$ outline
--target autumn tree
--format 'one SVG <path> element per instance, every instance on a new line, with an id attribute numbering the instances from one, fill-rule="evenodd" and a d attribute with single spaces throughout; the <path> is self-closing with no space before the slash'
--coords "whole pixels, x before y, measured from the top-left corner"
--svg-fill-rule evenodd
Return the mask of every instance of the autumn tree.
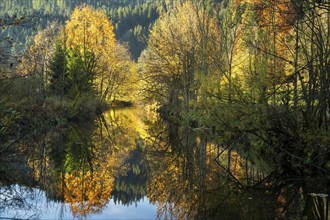
<path id="1" fill-rule="evenodd" d="M 116 93 L 124 83 L 130 77 L 130 58 L 128 50 L 121 45 L 117 44 L 115 38 L 113 25 L 102 10 L 95 10 L 88 6 L 83 5 L 75 9 L 70 18 L 70 20 L 66 25 L 65 29 L 66 35 L 66 42 L 68 50 L 76 51 L 76 55 L 80 57 L 83 70 L 81 74 L 89 74 L 88 78 L 90 85 L 93 85 L 100 95 L 99 96 L 100 100 L 112 100 L 116 97 Z"/>
<path id="2" fill-rule="evenodd" d="M 187 111 L 190 107 L 190 105 L 198 100 L 200 89 L 200 81 L 198 76 L 201 70 L 205 67 L 205 63 L 209 61 L 205 55 L 208 52 L 214 50 L 214 45 L 210 44 L 201 46 L 202 38 L 201 32 L 198 29 L 198 17 L 192 4 L 188 2 L 177 6 L 170 11 L 162 15 L 151 31 L 150 37 L 147 50 L 142 55 L 141 62 L 142 76 L 145 85 L 144 90 L 148 96 L 154 99 L 163 105 L 167 104 L 172 107 L 181 107 Z M 208 31 L 210 36 L 215 34 L 214 30 L 210 24 Z"/>
<path id="3" fill-rule="evenodd" d="M 115 39 L 113 31 L 113 26 L 102 11 L 93 9 L 89 6 L 81 6 L 74 9 L 69 21 L 65 27 L 65 33 L 66 39 L 64 39 L 67 48 L 70 52 L 69 54 L 68 71 L 71 71 L 71 75 L 72 79 L 81 79 L 81 85 L 79 85 L 78 81 L 72 80 L 78 90 L 78 91 L 89 83 L 88 89 L 95 84 L 97 68 L 96 61 L 99 63 L 108 61 L 105 53 L 112 49 L 115 44 Z"/>
<path id="4" fill-rule="evenodd" d="M 100 95 L 100 99 L 105 101 L 106 100 L 115 100 L 117 99 L 124 100 L 131 95 L 129 94 L 135 92 L 133 91 L 138 89 L 133 89 L 130 91 L 125 91 L 129 87 L 137 81 L 130 81 L 134 78 L 133 74 L 134 74 L 131 70 L 133 63 L 131 59 L 127 48 L 123 45 L 116 43 L 114 46 L 113 51 L 108 51 L 107 56 L 110 62 L 104 62 L 99 65 L 99 75 L 98 80 Z"/>
<path id="5" fill-rule="evenodd" d="M 40 32 L 34 37 L 33 42 L 29 49 L 27 51 L 22 59 L 22 62 L 18 66 L 16 71 L 18 75 L 33 78 L 36 80 L 36 84 L 30 92 L 35 92 L 34 96 L 40 97 L 43 101 L 46 96 L 46 90 L 48 83 L 49 78 L 48 73 L 48 65 L 53 53 L 53 47 L 58 31 L 58 23 L 52 23 L 48 28 Z"/>
<path id="6" fill-rule="evenodd" d="M 217 64 L 220 74 L 220 80 L 219 84 L 223 84 L 226 89 L 219 90 L 217 91 L 223 94 L 218 94 L 225 100 L 232 102 L 235 93 L 239 93 L 237 83 L 234 78 L 241 77 L 240 71 L 237 67 L 242 60 L 243 55 L 240 52 L 241 48 L 242 30 L 242 21 L 243 15 L 245 11 L 246 5 L 243 3 L 237 4 L 233 1 L 224 1 L 216 5 L 216 15 L 218 23 L 219 32 L 219 49 L 216 54 L 215 59 L 217 59 Z"/>
<path id="7" fill-rule="evenodd" d="M 315 158 L 314 165 L 319 164 L 313 168 L 320 169 L 325 163 L 325 153 L 328 140 L 324 140 L 323 134 L 328 132 L 329 123 L 328 116 L 325 112 L 330 112 L 326 101 L 329 88 L 328 79 L 326 71 L 329 67 L 329 61 L 326 57 L 329 52 L 328 40 L 329 34 L 329 8 L 325 7 L 324 3 L 316 1 L 250 1 L 249 7 L 250 13 L 246 19 L 247 23 L 243 32 L 247 33 L 244 38 L 245 47 L 249 52 L 249 64 L 244 67 L 250 73 L 246 77 L 250 91 L 260 91 L 253 93 L 258 95 L 249 99 L 257 103 L 261 103 L 265 106 L 255 105 L 251 109 L 250 114 L 259 107 L 260 111 L 259 115 L 264 118 L 262 124 L 252 126 L 259 132 L 252 132 L 258 139 L 262 136 L 268 137 L 261 143 L 283 153 L 293 159 L 296 155 L 300 156 L 298 160 L 301 167 L 305 167 L 304 160 L 310 160 L 311 156 Z M 281 157 L 276 157 L 275 163 L 288 165 L 288 161 Z M 273 135 L 269 134 L 265 131 L 272 131 Z M 271 139 L 273 144 L 266 142 Z M 246 123 L 250 128 L 252 123 Z"/>
<path id="8" fill-rule="evenodd" d="M 293 105 L 296 121 L 300 116 L 299 115 L 303 110 L 303 119 L 301 122 L 304 127 L 327 128 L 328 124 L 327 114 L 328 108 L 325 100 L 329 89 L 326 71 L 329 67 L 329 62 L 326 57 L 329 52 L 328 40 L 329 32 L 329 9 L 325 3 L 317 1 L 307 1 L 303 2 L 294 0 L 290 1 L 276 0 L 278 1 L 253 1 L 254 11 L 258 17 L 257 22 L 260 32 L 271 33 L 272 39 L 265 37 L 263 38 L 272 43 L 261 46 L 253 45 L 259 52 L 270 61 L 267 69 L 272 76 L 276 88 L 271 93 L 277 103 L 284 102 L 289 110 Z M 318 120 L 318 125 L 314 123 Z"/>

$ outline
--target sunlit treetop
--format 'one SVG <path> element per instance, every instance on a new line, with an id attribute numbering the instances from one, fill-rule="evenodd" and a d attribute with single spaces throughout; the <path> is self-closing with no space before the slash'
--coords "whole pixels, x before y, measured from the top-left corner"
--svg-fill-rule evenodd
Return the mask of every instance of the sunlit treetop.
<path id="1" fill-rule="evenodd" d="M 103 10 L 94 10 L 91 6 L 83 5 L 75 8 L 70 18 L 65 27 L 66 37 L 67 46 L 72 48 L 81 47 L 86 49 L 91 50 L 95 53 L 98 54 L 104 51 L 104 49 L 112 48 L 115 44 L 115 40 L 114 27 L 111 22 L 107 17 Z"/>

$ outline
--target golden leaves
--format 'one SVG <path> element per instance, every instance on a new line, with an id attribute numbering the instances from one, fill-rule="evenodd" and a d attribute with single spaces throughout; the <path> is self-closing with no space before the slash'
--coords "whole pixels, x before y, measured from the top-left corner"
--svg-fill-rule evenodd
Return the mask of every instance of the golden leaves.
<path id="1" fill-rule="evenodd" d="M 97 84 L 101 100 L 111 100 L 117 98 L 125 99 L 126 93 L 120 89 L 129 85 L 130 69 L 132 63 L 128 49 L 123 45 L 116 43 L 114 31 L 114 26 L 108 18 L 103 10 L 96 10 L 89 6 L 84 6 L 76 7 L 65 27 L 65 34 L 67 47 L 74 49 L 79 49 L 81 56 L 84 57 L 87 53 L 91 53 L 95 56 L 97 63 L 95 71 L 96 71 L 96 77 L 95 81 Z"/>
<path id="2" fill-rule="evenodd" d="M 78 213 L 81 216 L 85 216 L 92 213 L 97 213 L 101 211 L 111 197 L 111 193 L 114 185 L 114 181 L 113 178 L 105 178 L 104 172 L 97 172 L 91 173 L 89 170 L 85 173 L 76 173 L 75 175 L 71 174 L 65 174 L 65 178 L 66 186 L 65 190 L 64 197 L 65 202 L 69 203 L 73 214 L 75 217 Z"/>
<path id="3" fill-rule="evenodd" d="M 82 7 L 76 7 L 72 14 L 68 23 L 67 23 L 65 28 L 67 45 L 74 48 L 81 46 L 90 50 L 97 54 L 104 54 L 107 50 L 111 50 L 115 44 L 115 40 L 114 27 L 105 14 L 102 10 L 95 10 L 89 6 L 84 6 Z"/>

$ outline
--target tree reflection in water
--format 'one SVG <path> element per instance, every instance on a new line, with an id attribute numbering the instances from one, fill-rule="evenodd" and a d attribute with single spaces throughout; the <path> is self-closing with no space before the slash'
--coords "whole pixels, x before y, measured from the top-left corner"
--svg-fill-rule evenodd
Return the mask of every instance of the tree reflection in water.
<path id="1" fill-rule="evenodd" d="M 154 124 L 150 129 L 149 133 L 153 135 L 153 141 L 147 142 L 146 152 L 150 168 L 150 173 L 147 194 L 149 199 L 153 202 L 158 203 L 158 217 L 168 219 L 293 219 L 327 219 L 329 215 L 329 198 L 327 194 L 320 194 L 316 196 L 310 192 L 319 192 L 328 193 L 326 178 L 318 179 L 292 175 L 288 176 L 286 172 L 280 173 L 270 166 L 266 167 L 266 162 L 258 160 L 252 161 L 240 156 L 246 152 L 239 153 L 233 146 L 227 148 L 211 139 L 211 136 L 206 136 L 201 132 L 196 132 L 191 129 L 173 124 Z"/>
<path id="2" fill-rule="evenodd" d="M 127 167 L 127 173 L 123 173 L 115 177 L 115 184 L 114 189 L 112 193 L 113 197 L 115 203 L 120 203 L 124 205 L 130 205 L 135 204 L 145 197 L 146 193 L 146 184 L 148 179 L 147 176 L 147 165 L 145 162 L 143 153 L 141 149 L 137 148 L 129 153 L 129 157 L 125 160 L 125 164 Z"/>
<path id="3" fill-rule="evenodd" d="M 69 205 L 72 215 L 84 217 L 103 211 L 112 197 L 116 204 L 130 205 L 136 204 L 146 196 L 151 203 L 158 205 L 158 218 L 194 219 L 327 219 L 329 215 L 329 198 L 326 178 L 313 176 L 309 177 L 276 169 L 255 152 L 242 150 L 241 143 L 227 143 L 220 138 L 176 124 L 148 118 L 142 109 L 125 109 L 110 112 L 94 121 L 55 130 L 46 134 L 30 137 L 15 144 L 18 159 L 7 161 L 1 156 L 1 174 L 0 213 L 10 209 L 35 210 L 31 216 L 38 216 L 37 212 L 43 212 L 32 202 L 40 200 L 40 191 L 29 191 L 29 187 L 37 187 L 44 191 L 47 199 Z M 10 171 L 7 167 L 14 167 Z"/>
<path id="4" fill-rule="evenodd" d="M 27 166 L 23 168 L 28 171 L 27 177 L 30 177 L 30 182 L 20 182 L 20 184 L 32 187 L 39 187 L 45 191 L 47 198 L 56 201 L 70 204 L 71 213 L 75 216 L 86 216 L 95 213 L 100 213 L 109 201 L 112 196 L 114 185 L 115 177 L 120 175 L 124 176 L 127 172 L 127 168 L 124 163 L 130 152 L 136 149 L 135 139 L 138 137 L 138 133 L 133 129 L 134 125 L 128 115 L 131 112 L 127 111 L 117 115 L 112 112 L 101 117 L 92 122 L 77 125 L 73 124 L 66 128 L 62 128 L 37 137 L 31 138 L 17 145 L 22 156 Z M 10 178 L 7 184 L 12 184 L 18 181 L 14 178 Z"/>

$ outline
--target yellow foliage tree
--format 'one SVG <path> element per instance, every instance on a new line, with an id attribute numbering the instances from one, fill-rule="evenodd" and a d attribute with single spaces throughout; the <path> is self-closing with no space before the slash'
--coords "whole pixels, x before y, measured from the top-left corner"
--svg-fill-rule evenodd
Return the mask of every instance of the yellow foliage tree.
<path id="1" fill-rule="evenodd" d="M 85 173 L 78 173 L 74 175 L 70 174 L 65 174 L 66 187 L 65 189 L 64 198 L 65 202 L 69 203 L 73 215 L 75 216 L 79 214 L 81 216 L 85 216 L 89 214 L 101 212 L 111 197 L 111 193 L 113 189 L 114 182 L 112 176 L 111 176 L 103 171 L 91 173 L 89 170 Z"/>
<path id="2" fill-rule="evenodd" d="M 65 27 L 65 39 L 67 47 L 74 50 L 78 50 L 84 63 L 84 68 L 87 69 L 91 68 L 91 64 L 88 60 L 88 56 L 92 53 L 96 64 L 93 70 L 95 73 L 95 78 L 94 82 L 97 85 L 101 100 L 111 100 L 115 99 L 116 95 L 125 84 L 130 74 L 130 67 L 132 63 L 128 50 L 124 46 L 117 43 L 116 42 L 113 25 L 102 10 L 96 10 L 89 6 L 85 5 L 75 8 L 68 22 Z"/>
<path id="3" fill-rule="evenodd" d="M 33 88 L 29 88 L 25 95 L 31 93 L 44 96 L 45 94 L 45 89 L 47 84 L 48 78 L 48 64 L 51 57 L 53 53 L 53 46 L 55 37 L 58 30 L 58 23 L 53 23 L 43 30 L 38 32 L 36 36 L 33 39 L 33 41 L 30 47 L 25 54 L 22 59 L 16 70 L 18 75 L 29 77 L 34 77 L 37 83 L 32 84 Z"/>
<path id="4" fill-rule="evenodd" d="M 183 107 L 188 107 L 191 101 L 196 101 L 199 93 L 200 83 L 198 80 L 198 73 L 201 72 L 201 62 L 210 66 L 213 60 L 203 54 L 215 52 L 215 41 L 217 33 L 214 20 L 210 19 L 209 25 L 203 29 L 198 25 L 200 12 L 196 10 L 190 1 L 178 6 L 171 11 L 163 15 L 157 22 L 151 32 L 147 50 L 141 57 L 142 68 L 142 76 L 145 82 L 143 89 L 153 96 L 157 98 L 160 103 L 169 103 L 176 107 L 179 103 L 183 103 Z M 208 41 L 205 41 L 203 34 L 207 34 Z"/>
<path id="5" fill-rule="evenodd" d="M 107 55 L 109 51 L 112 51 L 116 41 L 115 40 L 114 28 L 112 24 L 105 14 L 102 10 L 95 10 L 89 6 L 79 6 L 81 7 L 76 7 L 71 16 L 69 22 L 65 25 L 66 39 L 67 46 L 74 49 L 77 47 L 81 48 L 83 53 L 89 50 L 93 52 L 98 57 Z"/>

